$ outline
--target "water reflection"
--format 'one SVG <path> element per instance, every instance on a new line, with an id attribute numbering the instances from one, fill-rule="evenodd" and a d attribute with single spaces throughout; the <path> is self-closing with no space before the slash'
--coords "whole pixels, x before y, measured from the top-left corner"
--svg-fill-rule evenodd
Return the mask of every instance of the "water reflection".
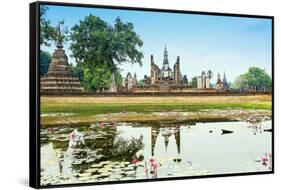
<path id="1" fill-rule="evenodd" d="M 258 125 L 248 122 L 226 122 L 198 123 L 170 123 L 166 122 L 146 123 L 96 123 L 90 126 L 62 127 L 41 129 L 41 185 L 109 181 L 154 178 L 216 174 L 245 172 L 264 171 L 271 170 L 271 133 L 263 131 L 271 129 L 271 120 L 258 122 Z M 73 133 L 77 133 L 79 137 L 72 143 Z M 222 135 L 222 130 L 233 131 L 228 135 Z M 259 135 L 257 135 L 257 128 Z"/>
<path id="2" fill-rule="evenodd" d="M 179 155 L 180 153 L 180 125 L 170 126 L 171 125 L 166 126 L 154 125 L 152 126 L 151 127 L 151 155 L 154 156 L 154 151 L 157 139 L 159 135 L 160 131 L 163 138 L 165 147 L 165 151 L 167 151 L 170 139 L 173 138 L 174 138 L 176 142 L 177 152 Z"/>

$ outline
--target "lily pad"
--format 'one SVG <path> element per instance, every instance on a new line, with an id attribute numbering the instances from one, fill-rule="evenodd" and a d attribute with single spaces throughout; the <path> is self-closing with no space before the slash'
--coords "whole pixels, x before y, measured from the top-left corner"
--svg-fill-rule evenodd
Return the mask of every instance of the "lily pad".
<path id="1" fill-rule="evenodd" d="M 104 172 L 108 172 L 112 170 L 112 168 L 103 168 L 99 170 L 100 173 Z"/>
<path id="2" fill-rule="evenodd" d="M 87 181 L 91 180 L 91 177 L 87 176 L 79 178 L 80 181 Z"/>
<path id="3" fill-rule="evenodd" d="M 85 171 L 88 173 L 94 173 L 98 171 L 99 170 L 95 168 L 91 168 Z"/>
<path id="4" fill-rule="evenodd" d="M 124 176 L 121 175 L 116 174 L 109 176 L 114 179 L 120 179 Z"/>
<path id="5" fill-rule="evenodd" d="M 117 172 L 122 172 L 122 169 L 120 168 L 114 168 L 110 171 L 114 172 L 119 173 Z"/>
<path id="6" fill-rule="evenodd" d="M 122 164 L 129 165 L 131 163 L 126 161 L 124 162 L 122 162 Z"/>
<path id="7" fill-rule="evenodd" d="M 104 165 L 100 163 L 96 164 L 91 165 L 92 168 L 100 168 Z"/>
<path id="8" fill-rule="evenodd" d="M 88 177 L 92 175 L 91 173 L 87 172 L 88 173 L 83 173 L 79 174 L 79 177 Z"/>
<path id="9" fill-rule="evenodd" d="M 91 163 L 95 161 L 97 159 L 93 158 L 89 158 L 91 159 L 88 159 L 87 158 L 86 163 Z"/>
<path id="10" fill-rule="evenodd" d="M 111 173 L 109 172 L 104 172 L 99 175 L 102 177 L 107 177 L 111 175 Z"/>
<path id="11" fill-rule="evenodd" d="M 122 169 L 125 171 L 129 171 L 134 170 L 134 167 L 127 167 Z"/>
<path id="12" fill-rule="evenodd" d="M 134 175 L 135 173 L 135 171 L 126 171 L 125 174 L 128 175 Z"/>
<path id="13" fill-rule="evenodd" d="M 105 165 L 111 163 L 111 161 L 103 161 L 99 163 Z"/>

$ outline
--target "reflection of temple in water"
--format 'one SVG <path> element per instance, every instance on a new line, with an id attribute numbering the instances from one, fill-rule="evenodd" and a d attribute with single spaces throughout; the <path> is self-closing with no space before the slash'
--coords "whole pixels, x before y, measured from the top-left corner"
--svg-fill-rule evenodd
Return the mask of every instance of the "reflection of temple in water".
<path id="1" fill-rule="evenodd" d="M 162 130 L 162 135 L 164 138 L 165 151 L 167 152 L 168 146 L 169 146 L 170 138 L 173 137 L 175 138 L 177 149 L 177 153 L 180 154 L 180 126 L 176 126 L 173 131 L 174 132 L 170 132 L 164 133 Z M 153 157 L 155 152 L 154 152 L 157 139 L 160 133 L 160 127 L 158 126 L 153 126 L 155 125 L 151 126 L 151 153 Z"/>

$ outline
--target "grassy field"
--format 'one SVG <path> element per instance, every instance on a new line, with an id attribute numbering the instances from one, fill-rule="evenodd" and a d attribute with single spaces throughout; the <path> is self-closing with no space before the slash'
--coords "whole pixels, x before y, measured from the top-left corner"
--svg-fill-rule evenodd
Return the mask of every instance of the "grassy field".
<path id="1" fill-rule="evenodd" d="M 213 109 L 222 110 L 236 110 L 240 109 L 245 110 L 271 110 L 271 95 L 256 95 L 254 96 L 184 96 L 146 97 L 125 97 L 127 96 L 119 97 L 41 97 L 41 114 L 64 113 L 70 113 L 74 115 L 70 116 L 50 116 L 42 117 L 41 120 L 42 124 L 49 124 L 71 122 L 84 122 L 88 123 L 91 122 L 100 121 L 104 118 L 96 116 L 101 114 L 124 113 L 138 113 L 127 115 L 122 114 L 109 118 L 105 116 L 104 120 L 125 121 L 149 119 L 162 119 L 152 115 L 149 113 L 160 112 L 200 112 L 203 110 Z"/>

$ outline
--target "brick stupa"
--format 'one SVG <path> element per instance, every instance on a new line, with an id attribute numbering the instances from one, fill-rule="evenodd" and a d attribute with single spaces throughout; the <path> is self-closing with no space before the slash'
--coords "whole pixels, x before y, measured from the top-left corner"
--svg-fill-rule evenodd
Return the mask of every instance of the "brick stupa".
<path id="1" fill-rule="evenodd" d="M 58 43 L 57 48 L 54 53 L 52 57 L 51 62 L 49 66 L 48 71 L 46 75 L 42 77 L 40 82 L 41 86 L 40 90 L 41 94 L 53 94 L 57 95 L 64 94 L 74 94 L 81 93 L 83 90 L 79 78 L 74 76 L 74 74 L 72 73 L 70 65 L 68 63 L 68 59 L 63 48 L 63 47 L 62 43 Z"/>

